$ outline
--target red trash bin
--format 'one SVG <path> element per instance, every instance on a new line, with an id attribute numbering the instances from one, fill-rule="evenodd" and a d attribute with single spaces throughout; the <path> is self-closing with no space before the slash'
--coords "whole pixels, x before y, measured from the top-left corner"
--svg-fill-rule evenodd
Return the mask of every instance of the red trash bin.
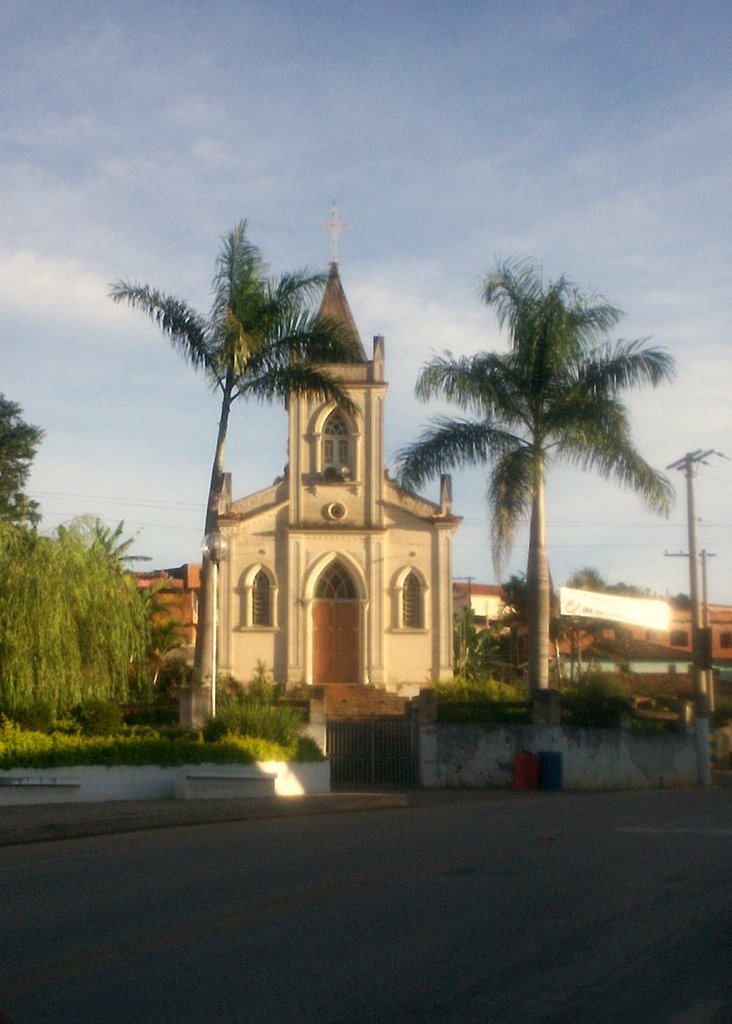
<path id="1" fill-rule="evenodd" d="M 540 768 L 540 759 L 538 755 L 527 751 L 517 751 L 514 758 L 513 788 L 527 790 L 534 790 L 539 788 Z"/>

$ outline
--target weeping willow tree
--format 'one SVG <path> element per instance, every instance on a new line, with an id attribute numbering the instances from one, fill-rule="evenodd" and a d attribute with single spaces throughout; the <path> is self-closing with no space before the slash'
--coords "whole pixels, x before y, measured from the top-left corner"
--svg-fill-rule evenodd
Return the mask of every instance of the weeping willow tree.
<path id="1" fill-rule="evenodd" d="M 0 712 L 14 717 L 43 706 L 54 715 L 91 700 L 124 701 L 128 693 L 130 666 L 146 651 L 149 621 L 145 604 L 138 593 L 134 579 L 113 552 L 98 543 L 98 530 L 92 522 L 83 520 L 60 529 L 54 536 L 42 536 L 34 531 L 0 524 Z"/>

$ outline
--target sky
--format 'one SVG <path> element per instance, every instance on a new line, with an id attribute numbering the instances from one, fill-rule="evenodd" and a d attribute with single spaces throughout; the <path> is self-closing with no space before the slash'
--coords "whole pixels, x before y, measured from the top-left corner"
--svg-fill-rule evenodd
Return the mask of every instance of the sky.
<path id="1" fill-rule="evenodd" d="M 25 420 L 45 430 L 26 491 L 41 504 L 43 531 L 83 514 L 123 528 L 151 569 L 199 560 L 205 502 L 218 418 L 217 402 L 206 383 L 143 315 L 109 301 L 109 287 L 120 277 L 151 284 L 208 313 L 215 259 L 223 235 L 241 218 L 275 274 L 306 267 L 327 270 L 331 244 L 325 226 L 334 201 L 345 228 L 337 243 L 341 278 L 368 353 L 373 335 L 385 336 L 387 381 L 385 447 L 388 460 L 447 407 L 417 403 L 413 390 L 421 367 L 435 354 L 506 350 L 508 340 L 479 296 L 480 279 L 502 259 L 533 259 L 550 281 L 565 273 L 582 291 L 597 292 L 625 312 L 611 339 L 646 338 L 675 357 L 676 382 L 627 396 L 635 439 L 644 458 L 661 470 L 691 451 L 715 450 L 694 480 L 699 548 L 707 552 L 709 602 L 732 603 L 732 460 L 731 323 L 732 7 L 727 0 L 595 0 L 256 0 L 158 1 L 0 0 L 0 392 L 21 405 Z M 685 477 L 669 469 L 678 498 L 667 521 L 647 511 L 639 498 L 596 476 L 554 467 L 547 482 L 548 549 L 555 585 L 589 565 L 611 583 L 626 582 L 662 596 L 689 591 L 688 549 Z M 236 499 L 270 484 L 286 462 L 286 425 L 283 410 L 243 403 L 232 416 L 226 454 Z M 453 509 L 464 518 L 454 542 L 454 574 L 494 583 L 485 470 L 453 471 Z M 525 570 L 527 535 L 520 531 L 500 579 Z M 421 491 L 437 501 L 437 480 Z"/>

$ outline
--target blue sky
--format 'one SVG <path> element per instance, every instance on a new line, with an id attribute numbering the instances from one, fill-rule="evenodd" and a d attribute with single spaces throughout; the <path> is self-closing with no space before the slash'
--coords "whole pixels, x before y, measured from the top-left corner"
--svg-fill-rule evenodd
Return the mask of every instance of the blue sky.
<path id="1" fill-rule="evenodd" d="M 630 397 L 635 437 L 644 456 L 660 469 L 698 447 L 732 454 L 730 279 L 732 116 L 732 7 L 726 2 L 583 2 L 282 0 L 208 3 L 12 2 L 0 2 L 0 152 L 0 390 L 46 431 L 28 488 L 41 505 L 46 529 L 86 512 L 139 536 L 135 549 L 159 568 L 197 560 L 217 416 L 217 404 L 201 379 L 142 317 L 107 300 L 108 285 L 121 276 L 151 283 L 207 312 L 219 238 L 241 217 L 276 273 L 305 266 L 325 268 L 330 254 L 325 223 L 333 200 L 348 227 L 339 240 L 340 274 L 363 339 L 384 334 L 387 356 L 386 456 L 415 437 L 435 408 L 415 403 L 416 374 L 433 352 L 472 353 L 506 346 L 493 316 L 478 298 L 478 280 L 502 257 L 534 257 L 549 278 L 565 273 L 583 289 L 598 291 L 626 312 L 616 338 L 648 337 L 674 354 L 679 370 L 675 384 Z M 555 469 L 548 479 L 549 552 L 555 584 L 583 566 L 663 594 L 688 590 L 688 560 L 664 555 L 687 550 L 685 490 L 681 473 L 671 473 L 679 498 L 668 522 L 649 514 L 636 497 L 590 475 Z M 286 461 L 284 414 L 252 404 L 235 410 L 226 451 L 235 497 L 268 485 Z M 709 599 L 732 603 L 732 463 L 716 458 L 695 481 L 700 545 L 709 551 Z M 455 542 L 455 574 L 493 581 L 483 473 L 454 473 L 454 509 L 465 518 Z M 524 569 L 527 538 L 520 534 L 505 574 Z M 423 493 L 437 498 L 437 481 Z"/>

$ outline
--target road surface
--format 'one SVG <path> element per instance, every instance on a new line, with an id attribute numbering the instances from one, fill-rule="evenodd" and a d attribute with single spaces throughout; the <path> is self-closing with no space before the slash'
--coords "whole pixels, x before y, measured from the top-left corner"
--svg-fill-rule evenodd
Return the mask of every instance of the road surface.
<path id="1" fill-rule="evenodd" d="M 442 795 L 419 806 L 369 812 L 209 825 L 10 847 L 0 850 L 0 1006 L 15 1024 L 220 1024 L 398 1024 L 478 1024 L 732 1024 L 732 788 L 703 791 L 589 794 L 554 793 Z"/>

